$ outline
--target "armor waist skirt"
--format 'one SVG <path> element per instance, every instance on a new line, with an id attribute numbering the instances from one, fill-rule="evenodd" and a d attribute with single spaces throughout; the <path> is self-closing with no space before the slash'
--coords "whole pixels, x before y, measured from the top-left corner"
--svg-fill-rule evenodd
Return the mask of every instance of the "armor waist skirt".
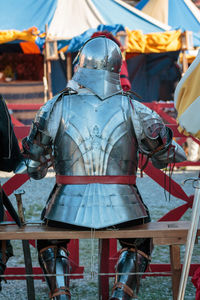
<path id="1" fill-rule="evenodd" d="M 79 176 L 65 176 L 57 175 L 56 179 L 57 183 L 47 203 L 45 217 L 48 221 L 49 220 L 80 226 L 98 229 L 142 218 L 147 217 L 147 213 L 144 205 L 137 191 L 137 188 L 131 183 L 135 182 L 135 176 L 91 176 Z M 110 178 L 110 183 L 99 183 L 95 182 L 91 183 L 92 180 L 98 180 L 97 177 L 105 182 L 107 178 Z M 115 179 L 119 182 L 119 184 L 113 183 Z M 72 184 L 68 184 L 70 180 Z"/>

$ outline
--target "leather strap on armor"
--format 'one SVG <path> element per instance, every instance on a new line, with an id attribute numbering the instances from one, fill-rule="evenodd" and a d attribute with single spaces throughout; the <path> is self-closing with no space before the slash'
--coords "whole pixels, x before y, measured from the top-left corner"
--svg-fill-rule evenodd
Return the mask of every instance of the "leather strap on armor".
<path id="1" fill-rule="evenodd" d="M 63 286 L 64 287 L 57 288 L 52 292 L 49 293 L 49 297 L 50 299 L 54 299 L 54 297 L 56 297 L 60 295 L 66 295 L 70 297 L 71 300 L 71 294 L 68 288 Z"/>
<path id="2" fill-rule="evenodd" d="M 163 144 L 159 146 L 155 149 L 153 150 L 152 150 L 150 154 L 149 153 L 148 157 L 151 157 L 156 153 L 164 149 L 165 147 L 165 145 Z"/>
<path id="3" fill-rule="evenodd" d="M 137 249 L 138 248 L 124 248 L 120 251 L 120 255 L 116 267 L 116 273 L 115 282 L 112 291 L 112 295 L 110 299 L 124 299 L 129 300 L 127 299 L 137 298 L 137 294 L 139 290 L 140 279 L 141 275 L 139 274 L 144 272 L 147 266 L 148 260 L 149 262 L 149 257 L 143 252 Z"/>
<path id="4" fill-rule="evenodd" d="M 136 299 L 136 295 L 132 289 L 127 285 L 121 282 L 116 282 L 113 287 L 112 290 L 112 294 L 114 290 L 120 288 L 118 289 L 124 290 L 122 291 L 131 297 L 131 298 L 135 297 Z"/>
<path id="5" fill-rule="evenodd" d="M 54 247 L 54 245 L 50 245 L 52 246 L 48 246 L 43 248 L 39 251 L 39 254 L 43 254 L 46 250 L 50 249 L 54 249 L 53 250 L 56 254 L 57 248 L 56 244 Z"/>
<path id="6" fill-rule="evenodd" d="M 64 299 L 71 300 L 71 295 L 69 289 L 69 283 L 70 265 L 68 257 L 68 252 L 65 248 L 58 244 L 59 245 L 50 245 L 46 247 L 39 250 L 39 262 L 42 269 L 44 273 L 45 278 L 49 287 L 50 291 L 49 295 L 50 299 Z M 52 274 L 49 278 L 48 274 Z"/>
<path id="7" fill-rule="evenodd" d="M 145 258 L 149 261 L 151 261 L 151 257 L 146 254 L 142 251 L 138 249 L 132 248 L 124 248 L 120 250 L 120 254 L 124 252 L 125 251 L 129 251 L 134 252 L 139 254 Z"/>
<path id="8" fill-rule="evenodd" d="M 135 175 L 125 176 L 70 176 L 60 175 L 56 175 L 56 183 L 61 184 L 77 184 L 75 185 L 84 184 L 96 183 L 109 184 L 120 184 L 131 185 L 136 184 L 136 177 Z"/>

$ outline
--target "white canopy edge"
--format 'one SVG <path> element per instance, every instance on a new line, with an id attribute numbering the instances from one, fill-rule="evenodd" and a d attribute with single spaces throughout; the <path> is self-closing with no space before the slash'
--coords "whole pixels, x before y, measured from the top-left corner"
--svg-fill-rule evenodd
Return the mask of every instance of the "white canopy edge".
<path id="1" fill-rule="evenodd" d="M 184 0 L 185 3 L 189 8 L 195 17 L 199 22 L 200 24 L 200 11 L 196 6 L 191 0 Z"/>
<path id="2" fill-rule="evenodd" d="M 114 0 L 114 1 L 127 9 L 131 11 L 142 18 L 143 18 L 155 25 L 166 31 L 168 31 L 172 29 L 172 27 L 161 22 L 160 22 L 152 17 L 146 14 L 132 6 L 120 0 Z M 130 27 L 129 29 L 131 29 Z"/>

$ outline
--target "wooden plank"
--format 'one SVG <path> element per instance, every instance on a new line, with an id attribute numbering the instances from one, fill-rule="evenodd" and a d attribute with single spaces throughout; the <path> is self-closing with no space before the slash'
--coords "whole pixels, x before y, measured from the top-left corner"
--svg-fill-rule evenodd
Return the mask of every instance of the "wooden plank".
<path id="1" fill-rule="evenodd" d="M 9 82 L 0 83 L 0 90 L 1 94 L 17 94 L 36 93 L 42 93 L 44 89 L 43 82 L 44 81 L 27 81 L 17 80 L 19 81 L 14 81 L 7 83 Z"/>
<path id="2" fill-rule="evenodd" d="M 37 105 L 37 107 L 41 107 L 44 103 L 44 99 L 40 97 L 36 98 L 36 97 L 28 99 L 27 97 L 26 99 L 26 94 L 23 99 L 12 99 L 6 100 L 6 105 L 7 103 L 8 108 L 15 109 L 17 108 L 15 107 L 20 107 L 20 106 L 24 107 L 24 106 L 29 108 L 29 105 Z M 28 106 L 25 106 L 26 105 Z"/>
<path id="3" fill-rule="evenodd" d="M 26 119 L 24 120 L 29 119 L 34 119 L 37 112 L 38 111 L 26 111 L 22 112 L 14 112 L 13 115 L 16 119 L 21 119 L 23 120 Z"/>
<path id="4" fill-rule="evenodd" d="M 153 244 L 156 245 L 182 245 L 186 243 L 187 235 L 187 233 L 185 236 L 179 237 L 165 237 L 157 238 L 153 238 Z"/>
<path id="5" fill-rule="evenodd" d="M 186 238 L 190 223 L 189 221 L 179 221 L 177 222 L 154 222 L 124 229 L 116 230 L 95 230 L 93 233 L 93 237 L 102 239 L 105 238 L 143 238 L 147 237 L 158 238 L 173 238 L 172 242 L 174 238 L 179 238 L 178 243 L 181 241 L 181 238 Z M 81 231 L 69 230 L 61 228 L 56 228 L 50 227 L 43 225 L 27 225 L 22 228 L 18 228 L 17 225 L 0 225 L 0 240 L 5 240 L 10 239 L 17 240 L 24 239 L 22 240 L 37 239 L 91 239 L 91 231 Z M 200 229 L 198 229 L 198 235 L 200 235 Z M 167 240 L 167 244 L 170 242 Z"/>

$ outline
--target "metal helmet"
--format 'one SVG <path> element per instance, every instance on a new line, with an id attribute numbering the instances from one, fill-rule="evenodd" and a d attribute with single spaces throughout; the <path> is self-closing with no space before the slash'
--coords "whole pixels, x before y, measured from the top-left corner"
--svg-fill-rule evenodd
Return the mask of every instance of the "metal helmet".
<path id="1" fill-rule="evenodd" d="M 84 45 L 80 51 L 79 56 L 79 66 L 77 72 L 74 74 L 73 79 L 83 86 L 89 89 L 93 92 L 100 98 L 103 100 L 115 94 L 119 93 L 122 89 L 120 82 L 120 74 L 122 62 L 122 56 L 121 51 L 117 44 L 113 41 L 109 39 L 104 36 L 100 36 L 87 41 Z"/>

